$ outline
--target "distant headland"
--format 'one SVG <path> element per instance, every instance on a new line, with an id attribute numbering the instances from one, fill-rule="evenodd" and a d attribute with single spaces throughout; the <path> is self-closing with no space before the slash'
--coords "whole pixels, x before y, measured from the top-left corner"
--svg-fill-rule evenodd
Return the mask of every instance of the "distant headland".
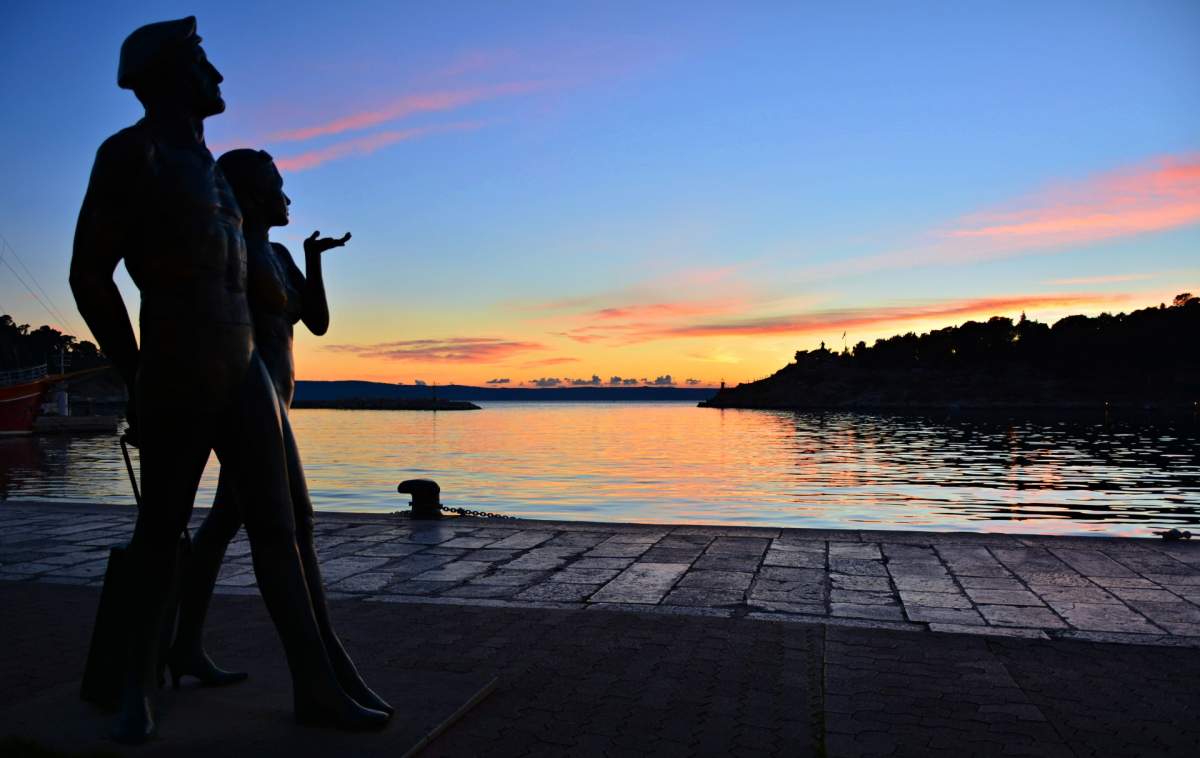
<path id="1" fill-rule="evenodd" d="M 468 401 L 448 400 L 441 398 L 374 398 L 355 397 L 351 398 L 316 400 L 293 400 L 292 408 L 297 409 L 375 410 L 442 411 L 480 410 L 480 406 Z"/>
<path id="2" fill-rule="evenodd" d="M 796 352 L 795 361 L 766 378 L 720 390 L 700 407 L 779 409 L 905 409 L 938 408 L 987 409 L 1016 408 L 1079 409 L 1094 407 L 1150 408 L 1168 410 L 1195 409 L 1200 397 L 1200 300 L 1188 293 L 1177 296 L 1172 304 L 1140 309 L 1127 314 L 1065 317 L 1052 326 L 1022 317 L 1017 321 L 997 315 L 984 322 L 971 321 L 919 335 L 911 332 L 836 352 L 824 348 Z"/>
<path id="3" fill-rule="evenodd" d="M 656 386 L 622 387 L 593 386 L 532 388 L 512 387 L 481 387 L 462 385 L 415 385 L 351 380 L 347 381 L 318 381 L 302 380 L 297 382 L 294 408 L 335 407 L 324 403 L 395 401 L 425 401 L 433 399 L 441 401 L 490 402 L 613 402 L 682 401 L 698 402 L 712 397 L 717 390 L 710 388 Z"/>

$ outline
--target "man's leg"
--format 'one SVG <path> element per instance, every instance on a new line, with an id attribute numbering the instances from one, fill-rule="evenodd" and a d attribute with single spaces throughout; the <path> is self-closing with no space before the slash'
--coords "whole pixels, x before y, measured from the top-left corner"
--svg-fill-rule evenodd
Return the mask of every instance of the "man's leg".
<path id="1" fill-rule="evenodd" d="M 112 733 L 117 741 L 136 744 L 145 740 L 155 729 L 148 695 L 157 687 L 160 638 L 165 620 L 166 605 L 175 576 L 179 541 L 190 515 L 195 493 L 210 451 L 204 419 L 182 419 L 163 409 L 162 413 L 143 413 L 140 434 L 143 501 L 128 552 L 128 642 L 125 680 L 120 715 Z"/>

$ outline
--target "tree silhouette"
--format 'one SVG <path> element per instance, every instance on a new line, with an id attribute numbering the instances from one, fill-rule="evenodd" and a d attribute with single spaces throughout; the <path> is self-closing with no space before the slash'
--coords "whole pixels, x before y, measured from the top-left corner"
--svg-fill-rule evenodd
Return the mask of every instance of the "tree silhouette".
<path id="1" fill-rule="evenodd" d="M 849 352 L 834 353 L 824 348 L 796 351 L 795 361 L 768 378 L 724 390 L 712 403 L 766 407 L 832 407 L 965 404 L 1044 405 L 1112 403 L 1141 404 L 1166 402 L 1191 404 L 1200 398 L 1200 353 L 1194 346 L 1200 333 L 1200 298 L 1184 292 L 1174 298 L 1170 307 L 1150 307 L 1126 314 L 1072 315 L 1049 325 L 1021 316 L 1018 321 L 999 316 L 918 334 L 912 332 L 877 340 L 871 347 L 860 341 Z"/>
<path id="2" fill-rule="evenodd" d="M 87 340 L 79 341 L 72 335 L 65 334 L 46 325 L 31 330 L 29 324 L 17 324 L 9 314 L 0 315 L 0 371 L 46 363 L 52 371 L 58 370 L 61 356 L 63 365 L 70 370 L 78 370 L 107 365 L 108 361 L 95 344 Z"/>

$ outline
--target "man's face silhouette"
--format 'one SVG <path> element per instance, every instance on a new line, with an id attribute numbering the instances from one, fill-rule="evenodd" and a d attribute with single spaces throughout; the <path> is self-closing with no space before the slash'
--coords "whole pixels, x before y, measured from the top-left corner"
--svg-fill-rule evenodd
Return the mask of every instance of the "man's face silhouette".
<path id="1" fill-rule="evenodd" d="M 186 83 L 193 111 L 197 116 L 204 117 L 222 113 L 226 106 L 221 94 L 220 87 L 223 77 L 213 64 L 208 60 L 204 50 L 198 43 L 186 47 L 181 53 L 179 61 L 179 78 Z"/>

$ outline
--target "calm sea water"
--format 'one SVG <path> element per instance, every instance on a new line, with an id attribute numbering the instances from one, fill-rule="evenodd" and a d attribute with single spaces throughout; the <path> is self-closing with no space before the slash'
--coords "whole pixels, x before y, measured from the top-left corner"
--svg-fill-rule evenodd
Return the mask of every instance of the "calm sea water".
<path id="1" fill-rule="evenodd" d="M 717 410 L 680 403 L 492 403 L 475 412 L 293 411 L 293 420 L 317 509 L 388 512 L 407 505 L 394 489 L 400 479 L 429 476 L 441 483 L 445 504 L 530 517 L 582 520 L 827 527 L 882 527 L 1078 533 L 1145 534 L 1160 527 L 1200 527 L 1200 425 L 1193 419 L 1105 423 L 1104 417 L 1056 420 Z M 0 439 L 0 498 L 76 500 L 129 503 L 131 497 L 115 435 Z M 210 502 L 218 469 L 214 458 L 206 472 L 197 503 Z"/>

